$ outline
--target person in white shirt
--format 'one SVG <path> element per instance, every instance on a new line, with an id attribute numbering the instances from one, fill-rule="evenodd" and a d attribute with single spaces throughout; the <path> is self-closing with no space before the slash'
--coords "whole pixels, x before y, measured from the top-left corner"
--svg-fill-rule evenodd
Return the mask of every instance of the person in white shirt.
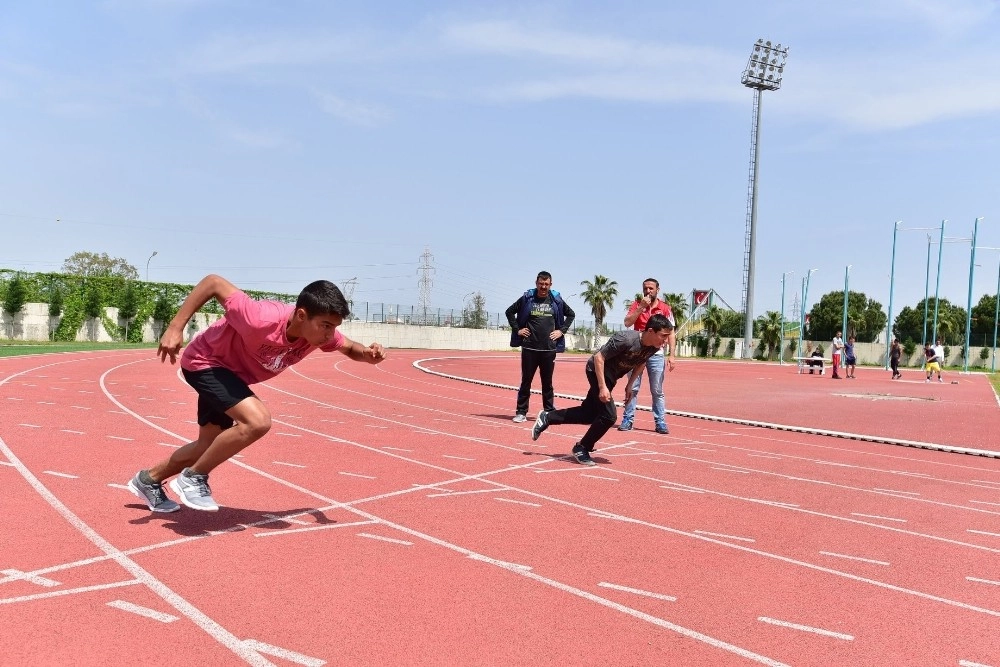
<path id="1" fill-rule="evenodd" d="M 842 337 L 842 332 L 838 330 L 835 335 L 832 341 L 832 379 L 842 379 L 838 372 L 841 362 L 841 357 L 844 344 Z"/>

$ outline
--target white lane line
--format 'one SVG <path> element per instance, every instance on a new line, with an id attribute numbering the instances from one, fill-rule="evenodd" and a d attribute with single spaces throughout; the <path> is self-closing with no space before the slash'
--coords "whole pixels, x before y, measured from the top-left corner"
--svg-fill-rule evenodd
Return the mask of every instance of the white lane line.
<path id="1" fill-rule="evenodd" d="M 18 425 L 21 426 L 31 428 L 41 428 L 41 426 L 32 424 L 31 424 L 22 423 Z"/>
<path id="2" fill-rule="evenodd" d="M 533 569 L 531 566 L 494 559 L 481 554 L 473 553 L 466 555 L 469 559 L 492 564 L 509 570 L 512 569 L 527 572 Z"/>
<path id="3" fill-rule="evenodd" d="M 377 477 L 360 474 L 342 471 L 339 471 L 339 474 L 343 475 L 373 480 Z"/>
<path id="4" fill-rule="evenodd" d="M 993 506 L 1000 506 L 1000 503 L 974 500 L 971 500 L 968 502 L 978 504 L 983 504 Z"/>
<path id="5" fill-rule="evenodd" d="M 131 489 L 126 485 L 119 484 L 115 483 L 110 483 L 106 486 L 118 489 L 131 491 Z"/>
<path id="6" fill-rule="evenodd" d="M 128 580 L 107 584 L 103 584 L 71 589 L 67 589 L 46 593 L 41 593 L 11 598 L 6 598 L 0 599 L 0 605 L 17 603 L 61 596 L 107 589 L 125 586 L 138 585 L 142 583 L 138 580 Z"/>
<path id="7" fill-rule="evenodd" d="M 673 461 L 659 460 L 655 459 L 641 458 L 642 461 L 659 463 L 668 464 L 675 464 L 675 462 Z"/>
<path id="8" fill-rule="evenodd" d="M 972 577 L 966 577 L 967 580 L 974 582 L 1000 586 L 1000 581 L 996 581 L 978 578 Z"/>
<path id="9" fill-rule="evenodd" d="M 782 621 L 765 617 L 759 617 L 758 620 L 767 623 L 775 625 L 832 637 L 849 641 L 853 641 L 854 637 L 850 635 L 835 632 L 818 628 Z"/>
<path id="10" fill-rule="evenodd" d="M 275 433 L 276 436 L 293 437 L 297 438 L 301 437 L 301 434 L 284 432 L 279 432 Z"/>
<path id="11" fill-rule="evenodd" d="M 179 620 L 179 617 L 151 609 L 122 600 L 117 600 L 106 603 L 108 606 L 149 618 L 165 623 L 170 623 Z"/>
<path id="12" fill-rule="evenodd" d="M 699 451 L 711 452 L 715 452 L 716 450 L 709 449 L 690 446 L 686 446 L 683 448 L 687 449 Z"/>
<path id="13" fill-rule="evenodd" d="M 499 497 L 493 498 L 498 501 L 511 503 L 518 504 L 535 507 L 541 507 L 541 504 L 528 502 Z"/>
<path id="14" fill-rule="evenodd" d="M 292 467 L 301 468 L 306 468 L 306 466 L 304 465 L 285 462 L 279 461 L 273 461 L 274 464 Z"/>
<path id="15" fill-rule="evenodd" d="M 494 493 L 498 490 L 495 488 L 488 488 L 490 489 L 485 489 L 465 491 L 461 491 L 451 492 L 446 490 L 442 493 L 428 494 L 428 497 L 443 497 L 464 495 L 486 493 Z"/>
<path id="16" fill-rule="evenodd" d="M 450 455 L 442 455 L 442 457 L 457 460 L 470 461 L 474 461 L 477 459 L 472 458 L 462 457 Z"/>
<path id="17" fill-rule="evenodd" d="M 832 552 L 820 551 L 819 553 L 823 555 L 840 558 L 875 564 L 886 566 L 891 566 L 890 562 L 876 560 L 836 553 Z"/>
<path id="18" fill-rule="evenodd" d="M 534 470 L 535 473 L 553 473 L 560 472 L 579 471 L 579 465 L 574 467 L 566 468 L 544 469 L 546 470 L 538 469 Z"/>
<path id="19" fill-rule="evenodd" d="M 247 639 L 241 643 L 248 649 L 292 662 L 307 667 L 320 667 L 326 664 L 325 660 L 311 657 L 286 649 L 278 647 L 251 639 Z"/>
<path id="20" fill-rule="evenodd" d="M 83 432 L 74 430 L 66 429 L 60 429 L 61 432 L 72 434 L 82 435 L 85 433 Z"/>
<path id="21" fill-rule="evenodd" d="M 307 527 L 281 530 L 273 530 L 265 532 L 259 532 L 253 533 L 253 537 L 264 537 L 296 533 L 309 532 L 321 530 L 363 525 L 369 525 L 379 523 L 376 521 L 358 521 L 360 522 L 339 523 L 316 525 L 311 525 Z"/>
<path id="22" fill-rule="evenodd" d="M 599 479 L 607 481 L 612 481 L 619 482 L 621 479 L 607 477 L 596 475 L 592 475 L 584 473 L 580 477 L 586 477 L 595 479 Z"/>
<path id="23" fill-rule="evenodd" d="M 8 397 L 8 400 L 18 401 L 22 401 L 24 399 L 20 397 Z"/>
<path id="24" fill-rule="evenodd" d="M 1000 485 L 1000 481 L 980 480 L 970 480 L 974 483 L 981 483 L 995 485 Z"/>
<path id="25" fill-rule="evenodd" d="M 981 531 L 972 529 L 967 529 L 967 532 L 995 537 L 1000 537 L 1000 533 L 994 533 L 985 531 Z"/>
<path id="26" fill-rule="evenodd" d="M 56 403 L 47 401 L 38 401 L 37 404 L 44 405 L 56 405 Z"/>
<path id="27" fill-rule="evenodd" d="M 412 542 L 403 540 L 376 535 L 368 533 L 358 533 L 357 535 L 362 537 L 404 545 L 408 546 L 412 546 L 414 544 Z"/>
<path id="28" fill-rule="evenodd" d="M 875 519 L 885 520 L 905 523 L 908 520 L 899 518 L 887 517 L 876 515 L 872 515 L 857 513 L 852 513 L 852 516 L 856 516 Z"/>
<path id="29" fill-rule="evenodd" d="M 168 443 L 159 442 L 155 444 L 159 445 L 174 448 L 179 448 L 183 445 Z"/>
<path id="30" fill-rule="evenodd" d="M 125 441 L 131 441 L 135 438 L 118 436 L 111 435 L 106 436 L 111 439 L 113 439 Z"/>
<path id="31" fill-rule="evenodd" d="M 308 522 L 297 519 L 293 517 L 288 517 L 270 513 L 266 513 L 262 516 L 269 518 L 279 521 L 305 526 L 310 526 L 315 525 Z"/>
<path id="32" fill-rule="evenodd" d="M 909 495 L 920 496 L 921 494 L 917 492 L 909 491 L 896 490 L 892 489 L 878 488 L 873 488 L 874 491 Z"/>
<path id="33" fill-rule="evenodd" d="M 0 465 L 4 465 L 12 467 L 15 467 L 14 464 L 6 461 L 0 461 Z"/>
<path id="34" fill-rule="evenodd" d="M 389 427 L 384 425 L 378 425 L 370 424 L 365 426 L 369 427 L 367 428 L 378 429 L 386 429 Z"/>
<path id="35" fill-rule="evenodd" d="M 21 580 L 30 582 L 43 587 L 53 587 L 61 585 L 60 582 L 37 575 L 29 574 L 16 569 L 5 569 L 0 571 L 0 574 L 6 575 L 6 578 L 0 579 L 0 583 L 6 583 L 10 581 Z"/>
<path id="36" fill-rule="evenodd" d="M 959 660 L 957 664 L 961 667 L 991 667 L 991 665 L 964 660 Z"/>
<path id="37" fill-rule="evenodd" d="M 44 473 L 59 477 L 73 479 L 78 479 L 79 477 L 74 475 L 53 471 L 45 470 Z"/>
<path id="38" fill-rule="evenodd" d="M 677 598 L 672 596 L 628 587 L 610 583 L 608 582 L 599 582 L 597 586 L 631 593 L 638 595 L 673 602 L 677 600 Z"/>
<path id="39" fill-rule="evenodd" d="M 711 467 L 712 470 L 716 470 L 730 472 L 745 474 L 749 474 L 750 471 L 740 469 L 720 467 Z"/>
<path id="40" fill-rule="evenodd" d="M 704 491 L 696 489 L 692 489 L 681 487 L 663 485 L 659 487 L 661 488 L 671 490 L 687 492 L 696 493 L 704 493 Z"/>
<path id="41" fill-rule="evenodd" d="M 748 456 L 755 457 L 763 458 L 776 459 L 780 459 L 784 457 L 777 456 L 758 454 L 754 454 L 750 453 L 752 454 L 748 454 Z"/>
<path id="42" fill-rule="evenodd" d="M 760 500 L 759 502 L 770 505 L 775 506 L 790 508 L 796 508 L 800 506 L 797 504 L 771 500 Z"/>
<path id="43" fill-rule="evenodd" d="M 388 446 L 383 446 L 382 449 L 390 450 L 395 451 L 410 453 L 412 452 L 412 450 L 399 448 Z"/>
<path id="44" fill-rule="evenodd" d="M 736 536 L 705 531 L 699 530 L 694 530 L 693 533 L 716 537 L 728 539 L 732 539 L 742 541 L 751 542 L 751 543 L 755 542 L 755 539 L 751 538 Z"/>

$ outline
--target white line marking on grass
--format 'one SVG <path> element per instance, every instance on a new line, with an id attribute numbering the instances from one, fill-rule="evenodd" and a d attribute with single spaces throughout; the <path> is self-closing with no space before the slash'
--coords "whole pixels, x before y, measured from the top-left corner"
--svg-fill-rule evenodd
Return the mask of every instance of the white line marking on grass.
<path id="1" fill-rule="evenodd" d="M 876 560 L 836 553 L 832 552 L 820 551 L 819 553 L 823 555 L 840 558 L 886 566 L 891 566 L 890 562 Z"/>
<path id="2" fill-rule="evenodd" d="M 971 503 L 979 504 L 983 504 L 993 506 L 1000 506 L 1000 503 L 983 501 L 973 500 L 968 501 Z"/>
<path id="3" fill-rule="evenodd" d="M 967 532 L 995 537 L 1000 537 L 1000 533 L 995 533 L 971 529 L 967 529 Z"/>
<path id="4" fill-rule="evenodd" d="M 264 532 L 257 532 L 253 533 L 254 537 L 263 537 L 296 533 L 310 532 L 314 531 L 364 525 L 370 525 L 380 523 L 376 521 L 358 521 L 360 522 L 340 523 L 336 523 L 317 525 L 312 525 L 302 528 L 296 528 L 280 530 L 272 530 Z"/>
<path id="5" fill-rule="evenodd" d="M 53 471 L 45 470 L 44 473 L 59 477 L 73 479 L 78 479 L 79 477 L 74 475 Z"/>
<path id="6" fill-rule="evenodd" d="M 20 580 L 27 581 L 34 584 L 45 587 L 53 587 L 61 585 L 60 582 L 37 575 L 29 574 L 16 569 L 6 569 L 0 570 L 0 574 L 8 575 L 4 579 L 0 580 L 0 583 L 5 583 L 11 581 Z"/>
<path id="7" fill-rule="evenodd" d="M 412 452 L 412 450 L 399 448 L 388 446 L 383 446 L 382 449 L 390 450 L 395 451 L 410 453 Z"/>
<path id="8" fill-rule="evenodd" d="M 446 455 L 442 455 L 442 457 L 457 460 L 470 461 L 474 461 L 477 459 L 471 458 L 457 456 L 449 455 L 444 454 Z"/>
<path id="9" fill-rule="evenodd" d="M 356 535 L 363 537 L 402 545 L 411 546 L 414 544 L 412 542 L 403 540 L 376 535 L 367 533 L 359 533 Z"/>
<path id="10" fill-rule="evenodd" d="M 745 474 L 750 474 L 750 471 L 740 469 L 720 467 L 711 467 L 712 470 L 716 470 L 730 472 Z"/>
<path id="11" fill-rule="evenodd" d="M 875 519 L 885 520 L 897 522 L 901 522 L 905 523 L 908 520 L 899 518 L 887 517 L 876 515 L 871 515 L 859 513 L 852 513 L 851 512 L 852 516 L 856 516 Z"/>
<path id="12" fill-rule="evenodd" d="M 873 488 L 874 491 L 890 493 L 903 494 L 909 495 L 920 496 L 921 494 L 917 492 L 909 491 L 905 491 L 889 489 L 881 488 Z"/>
<path id="13" fill-rule="evenodd" d="M 304 465 L 285 462 L 279 461 L 273 461 L 274 464 L 292 467 L 301 468 L 306 468 L 306 466 Z"/>
<path id="14" fill-rule="evenodd" d="M 722 534 L 699 530 L 694 530 L 693 533 L 728 539 L 732 539 L 736 540 L 749 542 L 754 543 L 755 539 L 751 538 Z"/>
<path id="15" fill-rule="evenodd" d="M 111 439 L 114 439 L 124 441 L 133 441 L 134 439 L 135 438 L 127 437 L 110 435 L 106 436 Z"/>
<path id="16" fill-rule="evenodd" d="M 339 474 L 349 476 L 373 480 L 377 477 L 360 474 L 342 471 L 339 471 Z"/>
<path id="17" fill-rule="evenodd" d="M 33 424 L 22 423 L 18 425 L 21 426 L 31 428 L 42 428 L 40 427 L 42 426 Z"/>
<path id="18" fill-rule="evenodd" d="M 541 507 L 541 504 L 522 501 L 498 497 L 493 498 L 498 501 L 511 503 L 524 505 L 534 507 Z"/>
<path id="19" fill-rule="evenodd" d="M 72 434 L 82 435 L 85 433 L 83 432 L 74 430 L 66 429 L 60 429 L 61 432 Z"/>
<path id="20" fill-rule="evenodd" d="M 170 623 L 179 620 L 179 617 L 161 612 L 128 602 L 121 600 L 116 600 L 105 604 L 111 607 L 143 616 L 165 623 Z"/>
<path id="21" fill-rule="evenodd" d="M 1000 586 L 1000 581 L 996 581 L 978 578 L 972 577 L 966 577 L 967 580 L 974 582 L 983 583 Z"/>
<path id="22" fill-rule="evenodd" d="M 854 637 L 850 635 L 835 632 L 818 628 L 782 621 L 762 616 L 757 619 L 760 621 L 779 626 L 813 633 L 849 641 L 853 641 Z"/>
<path id="23" fill-rule="evenodd" d="M 254 640 L 248 639 L 241 643 L 248 649 L 279 658 L 307 667 L 320 667 L 326 664 L 324 660 L 307 656 L 299 653 Z"/>
<path id="24" fill-rule="evenodd" d="M 57 591 L 17 597 L 0 599 L 0 604 L 10 604 L 75 594 L 126 586 L 137 585 L 141 583 L 139 580 L 129 580 L 118 582 Z"/>
<path id="25" fill-rule="evenodd" d="M 635 594 L 647 597 L 673 602 L 677 600 L 676 597 L 667 595 L 619 585 L 607 582 L 599 582 L 597 586 L 611 589 Z"/>
<path id="26" fill-rule="evenodd" d="M 595 479 L 599 479 L 607 481 L 612 481 L 619 482 L 621 479 L 601 476 L 597 475 L 593 475 L 582 473 L 580 477 L 586 477 Z"/>

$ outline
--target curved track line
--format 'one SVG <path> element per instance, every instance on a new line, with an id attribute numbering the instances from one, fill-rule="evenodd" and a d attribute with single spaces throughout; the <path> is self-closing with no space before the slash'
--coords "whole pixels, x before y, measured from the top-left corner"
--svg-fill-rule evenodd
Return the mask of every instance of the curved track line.
<path id="1" fill-rule="evenodd" d="M 1000 459 L 1000 451 L 981 450 L 941 444 L 883 437 L 782 424 L 671 410 L 666 410 L 667 414 L 680 417 L 795 432 L 885 444 L 949 452 Z M 518 387 L 458 376 L 435 371 L 421 366 L 421 362 L 461 359 L 465 357 L 434 357 L 415 360 L 412 365 L 420 371 L 449 379 L 516 391 Z M 572 400 L 582 401 L 583 397 L 556 392 L 555 396 Z M 652 411 L 647 407 L 637 405 L 637 410 Z M 623 406 L 619 401 L 616 405 Z"/>

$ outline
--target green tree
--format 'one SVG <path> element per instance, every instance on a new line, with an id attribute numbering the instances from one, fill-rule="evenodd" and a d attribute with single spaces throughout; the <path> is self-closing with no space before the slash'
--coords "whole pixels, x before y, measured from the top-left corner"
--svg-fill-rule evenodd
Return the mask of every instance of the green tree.
<path id="1" fill-rule="evenodd" d="M 51 317 L 59 317 L 62 313 L 64 302 L 64 297 L 62 289 L 56 286 L 49 294 L 49 303 L 48 312 Z"/>
<path id="2" fill-rule="evenodd" d="M 921 300 L 914 308 L 904 307 L 900 312 L 893 325 L 894 335 L 903 340 L 910 337 L 915 341 L 924 341 L 924 331 L 926 331 L 926 341 L 933 343 L 934 335 L 933 329 L 935 300 L 931 297 L 927 302 L 927 315 L 926 328 L 924 320 L 925 300 Z M 947 344 L 960 344 L 964 342 L 964 335 L 966 315 L 965 309 L 952 304 L 946 299 L 940 299 L 938 309 L 938 334 Z"/>
<path id="3" fill-rule="evenodd" d="M 604 330 L 603 325 L 608 309 L 612 307 L 618 294 L 617 282 L 596 274 L 593 281 L 585 280 L 579 283 L 586 288 L 581 294 L 584 301 L 590 308 L 595 320 L 595 329 L 598 333 Z"/>
<path id="4" fill-rule="evenodd" d="M 176 306 L 169 300 L 165 294 L 161 294 L 156 300 L 153 312 L 153 319 L 161 322 L 164 327 L 170 323 L 176 313 Z"/>
<path id="5" fill-rule="evenodd" d="M 722 309 L 712 304 L 706 311 L 702 321 L 708 336 L 713 337 L 719 334 L 724 321 L 724 315 Z"/>
<path id="6" fill-rule="evenodd" d="M 487 322 L 486 304 L 485 297 L 479 292 L 475 292 L 466 303 L 463 309 L 462 316 L 462 326 L 467 328 L 482 329 L 486 328 Z"/>
<path id="7" fill-rule="evenodd" d="M 756 323 L 757 330 L 758 328 L 761 345 L 766 346 L 768 359 L 773 357 L 776 349 L 780 351 L 780 347 L 782 339 L 781 318 L 781 314 L 777 311 L 768 311 L 763 315 L 758 317 Z"/>
<path id="8" fill-rule="evenodd" d="M 106 253 L 99 254 L 85 251 L 75 253 L 65 260 L 62 269 L 64 273 L 81 276 L 116 276 L 131 280 L 139 280 L 139 274 L 135 267 L 122 258 L 112 258 Z"/>
<path id="9" fill-rule="evenodd" d="M 133 281 L 126 281 L 124 288 L 120 291 L 120 295 L 118 303 L 119 313 L 119 317 L 125 320 L 125 340 L 128 341 L 128 330 L 132 320 L 137 315 L 140 304 L 140 296 Z"/>
<path id="10" fill-rule="evenodd" d="M 972 309 L 972 322 L 970 338 L 970 345 L 992 346 L 993 339 L 995 331 L 994 327 L 996 316 L 996 309 L 997 295 L 984 295 Z"/>
<path id="11" fill-rule="evenodd" d="M 718 333 L 721 337 L 738 338 L 742 339 L 744 334 L 743 325 L 743 313 L 731 310 L 722 311 L 723 317 Z"/>
<path id="12" fill-rule="evenodd" d="M 12 315 L 16 315 L 21 312 L 27 300 L 28 295 L 27 288 L 24 280 L 19 274 L 15 274 L 8 283 L 5 295 L 3 301 L 3 310 Z"/>
<path id="13" fill-rule="evenodd" d="M 848 331 L 842 332 L 844 339 L 853 334 L 858 342 L 873 342 L 884 329 L 887 321 L 887 315 L 883 312 L 881 303 L 867 297 L 864 293 L 851 291 L 848 294 Z M 819 302 L 815 304 L 809 314 L 809 338 L 813 340 L 832 339 L 836 331 L 842 330 L 843 321 L 843 291 L 834 291 L 823 295 Z"/>
<path id="14" fill-rule="evenodd" d="M 676 327 L 680 327 L 687 318 L 687 313 L 688 305 L 686 297 L 682 294 L 678 293 L 671 293 L 663 292 L 660 299 L 669 305 L 674 316 Z"/>

